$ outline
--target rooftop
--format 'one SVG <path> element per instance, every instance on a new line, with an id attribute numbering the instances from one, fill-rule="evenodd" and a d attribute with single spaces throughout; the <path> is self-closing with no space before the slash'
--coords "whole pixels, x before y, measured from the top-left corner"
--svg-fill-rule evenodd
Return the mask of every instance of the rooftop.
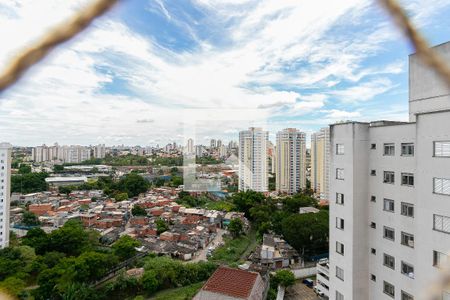
<path id="1" fill-rule="evenodd" d="M 202 288 L 202 290 L 208 291 L 216 293 L 223 294 L 233 297 L 242 298 L 247 298 L 250 294 L 252 290 L 256 280 L 258 276 L 258 273 L 250 272 L 242 270 L 237 269 L 233 269 L 226 267 L 219 267 L 208 280 Z"/>

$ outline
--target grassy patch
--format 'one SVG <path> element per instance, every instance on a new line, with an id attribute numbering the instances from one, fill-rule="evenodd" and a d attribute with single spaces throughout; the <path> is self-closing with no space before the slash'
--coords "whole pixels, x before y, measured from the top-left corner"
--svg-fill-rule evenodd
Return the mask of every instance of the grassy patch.
<path id="1" fill-rule="evenodd" d="M 254 242 L 256 237 L 254 232 L 250 232 L 248 235 L 244 235 L 234 239 L 228 238 L 224 239 L 225 243 L 224 245 L 216 249 L 213 253 L 209 260 L 213 262 L 230 264 L 237 263 L 240 261 L 243 254 L 246 253 L 249 248 Z"/>
<path id="2" fill-rule="evenodd" d="M 169 289 L 158 292 L 152 297 L 148 299 L 155 300 L 183 300 L 192 299 L 198 291 L 203 286 L 204 282 L 200 282 L 194 284 L 179 288 Z"/>
<path id="3" fill-rule="evenodd" d="M 226 211 L 228 212 L 234 210 L 234 208 L 235 208 L 233 203 L 226 201 L 209 201 L 203 206 L 207 209 L 211 210 Z"/>

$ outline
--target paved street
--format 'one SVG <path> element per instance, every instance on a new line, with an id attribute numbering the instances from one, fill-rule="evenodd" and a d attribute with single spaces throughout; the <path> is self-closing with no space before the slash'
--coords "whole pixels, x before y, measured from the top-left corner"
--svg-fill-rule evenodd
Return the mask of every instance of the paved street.
<path id="1" fill-rule="evenodd" d="M 302 283 L 301 284 L 301 280 L 298 280 L 294 285 L 286 289 L 286 293 L 284 299 L 287 300 L 322 300 L 314 293 L 313 289 L 308 287 Z"/>
<path id="2" fill-rule="evenodd" d="M 206 248 L 199 251 L 197 256 L 193 259 L 188 262 L 191 262 L 206 261 L 207 259 L 206 255 L 207 251 L 210 246 L 216 246 L 223 241 L 223 236 L 225 232 L 226 234 L 226 230 L 222 229 L 218 229 L 217 231 L 217 235 L 214 239 Z"/>

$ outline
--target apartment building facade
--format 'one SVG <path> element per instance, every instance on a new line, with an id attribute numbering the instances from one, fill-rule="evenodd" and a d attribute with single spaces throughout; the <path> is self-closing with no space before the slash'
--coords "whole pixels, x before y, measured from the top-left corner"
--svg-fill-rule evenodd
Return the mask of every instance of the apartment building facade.
<path id="1" fill-rule="evenodd" d="M 11 181 L 11 152 L 12 146 L 8 143 L 0 143 L 0 248 L 4 248 L 9 246 L 9 239 L 10 217 L 10 197 L 11 191 L 10 192 Z"/>
<path id="2" fill-rule="evenodd" d="M 268 132 L 263 130 L 260 128 L 252 127 L 247 130 L 239 132 L 239 191 L 252 190 L 262 192 L 268 191 L 268 161 L 267 156 Z"/>
<path id="3" fill-rule="evenodd" d="M 353 122 L 332 125 L 330 129 L 331 150 L 330 221 L 330 299 L 344 300 L 369 299 L 450 299 L 450 291 L 440 284 L 449 259 L 450 243 L 450 89 L 431 71 L 421 63 L 416 55 L 410 55 L 410 93 L 409 98 L 410 122 L 399 122 L 379 121 L 369 123 Z M 450 63 L 450 42 L 433 48 Z"/>
<path id="4" fill-rule="evenodd" d="M 310 152 L 311 160 L 311 188 L 315 191 L 316 195 L 323 199 L 329 200 L 329 192 L 330 174 L 329 170 L 330 164 L 330 131 L 328 127 L 326 128 L 321 128 L 319 132 L 313 133 L 311 136 L 311 148 Z"/>
<path id="5" fill-rule="evenodd" d="M 281 193 L 294 194 L 306 188 L 306 134 L 294 128 L 287 128 L 277 133 L 276 138 L 275 172 L 276 174 L 276 190 Z"/>

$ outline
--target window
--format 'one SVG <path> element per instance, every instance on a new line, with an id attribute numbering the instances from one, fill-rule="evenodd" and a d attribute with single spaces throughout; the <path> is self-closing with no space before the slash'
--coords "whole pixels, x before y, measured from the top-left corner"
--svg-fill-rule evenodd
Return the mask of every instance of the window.
<path id="1" fill-rule="evenodd" d="M 337 168 L 336 171 L 336 179 L 343 180 L 344 178 L 344 169 L 340 168 Z"/>
<path id="2" fill-rule="evenodd" d="M 401 291 L 401 300 L 414 300 L 414 297 L 411 295 L 403 291 Z"/>
<path id="3" fill-rule="evenodd" d="M 343 282 L 344 280 L 344 270 L 341 268 L 337 266 L 336 267 L 336 277 L 342 280 Z"/>
<path id="4" fill-rule="evenodd" d="M 401 202 L 401 215 L 409 217 L 414 217 L 414 205 L 409 203 L 403 202 Z"/>
<path id="5" fill-rule="evenodd" d="M 390 171 L 384 171 L 384 173 L 383 182 L 386 183 L 394 184 L 395 180 L 394 172 Z"/>
<path id="6" fill-rule="evenodd" d="M 376 176 L 376 170 L 371 170 L 370 175 L 372 176 Z"/>
<path id="7" fill-rule="evenodd" d="M 376 249 L 375 248 L 371 248 L 371 254 L 377 255 L 376 254 Z"/>
<path id="8" fill-rule="evenodd" d="M 401 155 L 404 156 L 414 156 L 414 144 L 412 143 L 402 143 L 401 146 Z"/>
<path id="9" fill-rule="evenodd" d="M 336 144 L 336 154 L 339 155 L 343 155 L 344 153 L 344 145 L 342 144 Z"/>
<path id="10" fill-rule="evenodd" d="M 371 202 L 376 202 L 376 196 L 371 196 Z"/>
<path id="11" fill-rule="evenodd" d="M 371 274 L 371 280 L 375 282 L 376 282 L 376 276 L 373 274 Z"/>
<path id="12" fill-rule="evenodd" d="M 372 142 L 371 147 L 370 149 L 375 150 L 376 149 L 376 145 L 377 144 L 373 143 Z"/>
<path id="13" fill-rule="evenodd" d="M 384 254 L 383 257 L 383 265 L 392 269 L 395 269 L 395 258 L 393 256 L 386 254 Z"/>
<path id="14" fill-rule="evenodd" d="M 336 252 L 342 255 L 344 255 L 344 244 L 340 243 L 341 242 L 336 241 Z"/>
<path id="15" fill-rule="evenodd" d="M 376 229 L 376 223 L 375 222 L 371 222 L 371 226 L 370 224 L 371 228 Z"/>
<path id="16" fill-rule="evenodd" d="M 409 247 L 414 248 L 414 235 L 408 233 L 402 232 L 401 233 L 401 244 Z"/>
<path id="17" fill-rule="evenodd" d="M 433 250 L 433 266 L 434 266 L 439 268 L 444 266 L 448 266 L 449 260 L 449 256 L 443 253 Z"/>
<path id="18" fill-rule="evenodd" d="M 437 231 L 445 232 L 446 233 L 450 233 L 450 217 L 438 215 L 433 215 L 433 229 Z"/>
<path id="19" fill-rule="evenodd" d="M 401 176 L 401 184 L 404 185 L 410 186 L 414 186 L 414 174 L 410 173 L 402 173 Z"/>
<path id="20" fill-rule="evenodd" d="M 440 178 L 433 178 L 433 192 L 437 194 L 450 195 L 450 179 Z"/>
<path id="21" fill-rule="evenodd" d="M 383 283 L 383 292 L 388 295 L 392 297 L 393 299 L 395 296 L 395 289 L 394 285 L 391 284 L 385 281 Z"/>
<path id="22" fill-rule="evenodd" d="M 387 227 L 385 226 L 384 228 L 383 237 L 390 240 L 394 241 L 395 239 L 395 230 L 392 228 Z"/>
<path id="23" fill-rule="evenodd" d="M 387 156 L 391 156 L 395 155 L 395 147 L 394 143 L 388 143 L 384 144 L 384 155 Z"/>
<path id="24" fill-rule="evenodd" d="M 438 142 L 434 142 L 434 156 L 437 157 L 450 157 L 450 141 L 436 141 Z"/>
<path id="25" fill-rule="evenodd" d="M 336 203 L 339 204 L 343 205 L 344 203 L 344 194 L 340 193 L 336 193 Z"/>
<path id="26" fill-rule="evenodd" d="M 384 199 L 383 206 L 383 210 L 386 211 L 390 212 L 394 212 L 395 208 L 394 210 L 394 200 L 388 199 Z"/>
<path id="27" fill-rule="evenodd" d="M 343 294 L 339 293 L 341 292 L 336 291 L 336 300 L 344 300 L 344 298 Z"/>
<path id="28" fill-rule="evenodd" d="M 337 217 L 336 218 L 336 228 L 341 229 L 343 230 L 344 228 L 344 219 Z"/>
<path id="29" fill-rule="evenodd" d="M 408 276 L 408 277 L 413 278 L 414 278 L 414 267 L 410 264 L 403 261 L 401 263 L 401 273 Z"/>

